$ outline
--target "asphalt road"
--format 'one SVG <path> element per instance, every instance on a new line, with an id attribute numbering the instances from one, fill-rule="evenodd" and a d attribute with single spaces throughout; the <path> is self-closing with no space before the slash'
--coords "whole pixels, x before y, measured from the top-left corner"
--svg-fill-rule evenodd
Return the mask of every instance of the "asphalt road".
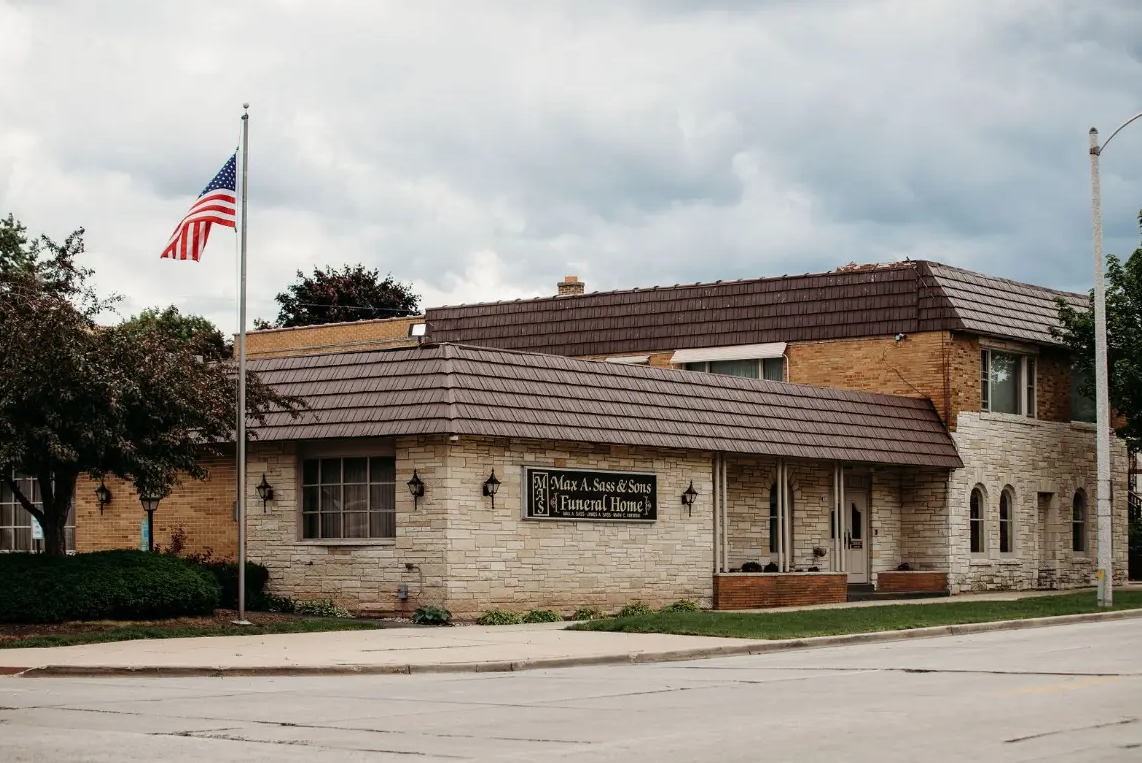
<path id="1" fill-rule="evenodd" d="M 499 760 L 638 761 L 648 763 L 771 761 L 847 763 L 1049 761 L 1142 761 L 1142 621 L 1134 620 L 682 663 L 494 674 L 237 679 L 0 679 L 0 759 L 1 763 L 183 761 L 214 763 Z"/>

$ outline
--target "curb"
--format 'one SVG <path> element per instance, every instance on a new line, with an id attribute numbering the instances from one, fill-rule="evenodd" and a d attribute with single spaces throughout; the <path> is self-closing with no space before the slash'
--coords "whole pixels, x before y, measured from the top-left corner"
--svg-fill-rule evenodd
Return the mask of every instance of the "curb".
<path id="1" fill-rule="evenodd" d="M 621 664 L 647 664 L 763 654 L 777 652 L 899 641 L 914 639 L 1031 629 L 1077 624 L 1136 619 L 1142 619 L 1142 608 L 1107 612 L 940 626 L 901 630 L 769 641 L 752 640 L 723 646 L 656 652 L 638 652 L 582 657 L 541 658 L 532 660 L 379 665 L 230 667 L 224 666 L 95 666 L 49 665 L 33 667 L 0 667 L 0 675 L 29 678 L 42 677 L 149 677 L 159 678 L 208 677 L 261 677 L 436 674 L 451 673 L 488 673 Z"/>

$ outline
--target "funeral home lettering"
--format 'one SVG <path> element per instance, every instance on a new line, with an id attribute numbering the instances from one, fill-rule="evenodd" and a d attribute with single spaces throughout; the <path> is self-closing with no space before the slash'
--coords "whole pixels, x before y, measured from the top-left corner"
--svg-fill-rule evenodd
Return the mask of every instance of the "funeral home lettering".
<path id="1" fill-rule="evenodd" d="M 655 474 L 635 472 L 619 472 L 525 467 L 525 519 L 611 521 L 657 521 L 657 487 Z"/>

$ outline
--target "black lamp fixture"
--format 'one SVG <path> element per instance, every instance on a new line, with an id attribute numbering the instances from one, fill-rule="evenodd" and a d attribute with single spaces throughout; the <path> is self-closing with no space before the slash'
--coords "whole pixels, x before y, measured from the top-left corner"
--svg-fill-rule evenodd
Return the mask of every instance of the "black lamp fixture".
<path id="1" fill-rule="evenodd" d="M 154 552 L 154 526 L 153 517 L 161 499 L 149 494 L 145 494 L 139 498 L 144 510 L 147 514 L 148 542 L 148 551 Z"/>
<path id="2" fill-rule="evenodd" d="M 489 477 L 483 484 L 483 495 L 491 498 L 492 507 L 493 511 L 495 507 L 495 496 L 497 493 L 501 483 L 496 477 L 493 468 Z"/>
<path id="3" fill-rule="evenodd" d="M 263 512 L 266 513 L 268 501 L 273 500 L 274 496 L 274 492 L 272 487 L 267 481 L 265 473 L 263 473 L 261 480 L 255 487 L 258 496 L 263 502 Z"/>
<path id="4" fill-rule="evenodd" d="M 410 493 L 414 499 L 414 510 L 418 509 L 418 502 L 419 498 L 424 496 L 425 488 L 424 482 L 419 477 L 415 468 L 414 473 L 411 479 L 406 483 L 409 489 Z"/>
<path id="5" fill-rule="evenodd" d="M 94 490 L 99 504 L 99 510 L 101 515 L 103 514 L 105 505 L 109 504 L 112 499 L 112 493 L 105 485 L 102 477 L 99 487 Z"/>
<path id="6" fill-rule="evenodd" d="M 682 504 L 688 508 L 688 515 L 692 516 L 692 510 L 693 504 L 699 493 L 695 489 L 691 480 L 688 487 L 681 496 Z"/>

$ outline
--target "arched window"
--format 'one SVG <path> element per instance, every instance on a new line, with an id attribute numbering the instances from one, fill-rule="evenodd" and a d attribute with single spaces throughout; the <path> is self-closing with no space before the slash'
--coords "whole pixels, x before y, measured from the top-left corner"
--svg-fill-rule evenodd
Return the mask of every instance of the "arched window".
<path id="1" fill-rule="evenodd" d="M 1003 490 L 1000 497 L 999 512 L 999 533 L 1000 553 L 1009 554 L 1014 552 L 1015 525 L 1014 518 L 1014 500 L 1012 491 L 1008 488 Z"/>
<path id="2" fill-rule="evenodd" d="M 1072 550 L 1076 553 L 1086 553 L 1087 525 L 1087 510 L 1084 493 L 1076 492 L 1073 499 L 1072 516 Z"/>
<path id="3" fill-rule="evenodd" d="M 986 549 L 985 541 L 986 539 L 984 509 L 985 503 L 984 495 L 981 488 L 977 487 L 972 490 L 970 498 L 970 547 L 971 553 L 983 553 Z"/>
<path id="4" fill-rule="evenodd" d="M 777 482 L 771 484 L 769 507 L 769 554 L 778 554 L 778 491 Z M 785 498 L 788 519 L 791 529 L 793 518 L 793 496 L 787 485 Z M 788 534 L 792 539 L 792 530 Z"/>

